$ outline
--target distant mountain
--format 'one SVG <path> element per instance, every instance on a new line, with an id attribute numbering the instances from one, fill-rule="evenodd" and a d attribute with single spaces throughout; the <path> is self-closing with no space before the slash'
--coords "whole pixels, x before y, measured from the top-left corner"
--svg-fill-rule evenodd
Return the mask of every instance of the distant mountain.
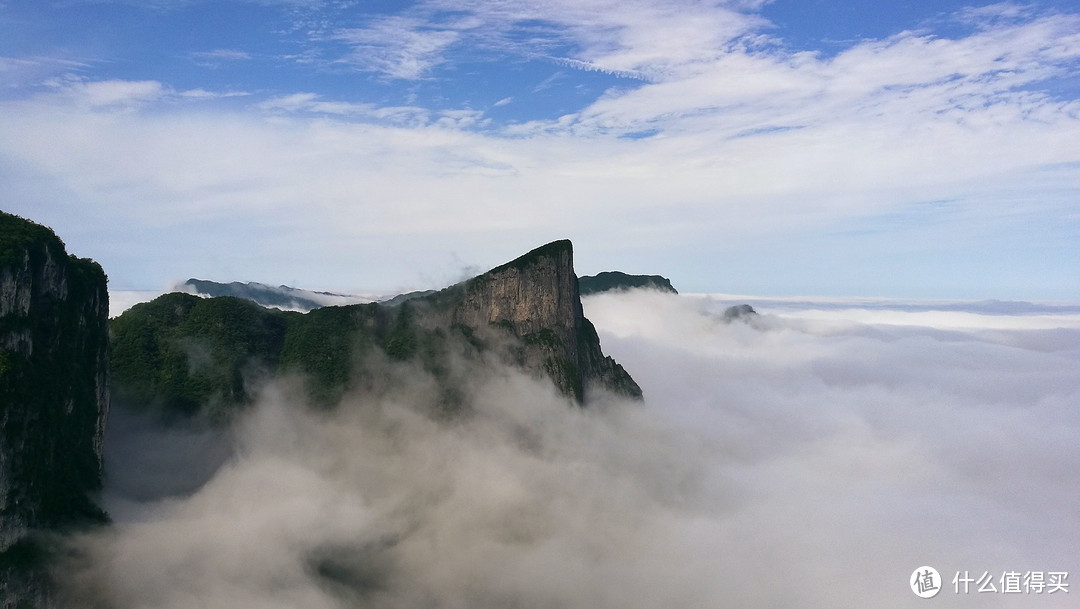
<path id="1" fill-rule="evenodd" d="M 594 276 L 584 276 L 579 278 L 581 296 L 611 291 L 623 291 L 631 289 L 649 289 L 664 292 L 677 293 L 669 279 L 656 275 L 632 275 L 617 271 L 600 272 Z"/>
<path id="2" fill-rule="evenodd" d="M 395 305 L 375 303 L 319 308 L 303 313 L 267 309 L 234 296 L 203 298 L 175 292 L 135 306 L 111 321 L 113 394 L 117 404 L 157 407 L 169 412 L 190 414 L 207 408 L 223 411 L 250 401 L 260 376 L 300 373 L 307 379 L 308 392 L 317 403 L 332 404 L 349 388 L 385 385 L 369 356 L 380 355 L 391 361 L 415 361 L 441 384 L 447 408 L 460 404 L 471 383 L 448 364 L 451 352 L 481 362 L 486 352 L 539 376 L 548 376 L 560 391 L 582 403 L 591 387 L 639 398 L 642 391 L 620 365 L 603 354 L 595 328 L 583 315 L 569 241 L 556 241 L 472 279 L 433 293 L 416 295 Z"/>
<path id="3" fill-rule="evenodd" d="M 433 294 L 438 290 L 423 290 L 398 294 L 391 297 L 373 298 L 354 295 L 300 289 L 285 285 L 275 286 L 254 282 L 237 282 L 223 283 L 192 278 L 178 286 L 182 291 L 205 297 L 215 297 L 228 296 L 251 301 L 261 306 L 291 311 L 307 312 L 325 306 L 340 306 L 376 302 L 389 306 L 395 306 L 407 301 Z"/>
<path id="4" fill-rule="evenodd" d="M 372 299 L 358 296 L 305 290 L 282 285 L 276 287 L 256 282 L 242 283 L 238 282 L 222 283 L 192 278 L 180 285 L 183 290 L 203 296 L 214 297 L 227 296 L 249 300 L 264 307 L 271 307 L 285 310 L 308 311 L 325 306 L 344 305 L 371 302 Z"/>

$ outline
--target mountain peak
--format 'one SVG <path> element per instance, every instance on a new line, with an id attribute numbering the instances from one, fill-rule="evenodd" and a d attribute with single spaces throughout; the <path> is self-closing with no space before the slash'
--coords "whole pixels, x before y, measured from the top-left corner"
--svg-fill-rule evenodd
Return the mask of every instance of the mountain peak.
<path id="1" fill-rule="evenodd" d="M 510 333 L 525 345 L 516 355 L 517 363 L 528 369 L 545 372 L 563 393 L 583 403 L 586 390 L 594 386 L 635 398 L 641 397 L 641 390 L 625 370 L 602 352 L 595 328 L 584 316 L 573 261 L 573 247 L 571 241 L 563 239 L 548 243 L 472 279 L 431 297 L 431 302 L 439 302 L 443 323 L 465 326 L 483 332 L 496 329 Z"/>
<path id="2" fill-rule="evenodd" d="M 523 269 L 533 265 L 545 259 L 559 260 L 569 264 L 572 269 L 573 263 L 573 246 L 571 241 L 567 239 L 561 239 L 546 244 L 536 248 L 510 261 L 492 269 L 485 274 L 498 273 L 510 269 Z"/>

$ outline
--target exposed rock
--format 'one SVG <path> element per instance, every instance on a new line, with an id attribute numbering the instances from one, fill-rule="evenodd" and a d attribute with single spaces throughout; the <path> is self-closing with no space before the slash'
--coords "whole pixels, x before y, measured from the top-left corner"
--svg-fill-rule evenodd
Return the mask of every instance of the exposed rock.
<path id="1" fill-rule="evenodd" d="M 631 275 L 618 271 L 600 272 L 594 276 L 583 276 L 579 279 L 581 296 L 611 291 L 625 291 L 631 289 L 648 289 L 662 292 L 677 293 L 669 279 L 658 275 Z"/>
<path id="2" fill-rule="evenodd" d="M 304 314 L 264 309 L 246 301 L 225 297 L 204 299 L 185 294 L 169 294 L 133 307 L 112 322 L 114 397 L 118 404 L 153 406 L 168 412 L 190 414 L 200 410 L 223 411 L 252 400 L 260 374 L 279 375 L 300 372 L 307 380 L 308 392 L 316 402 L 331 405 L 349 388 L 380 386 L 382 372 L 367 365 L 366 355 L 378 351 L 391 360 L 417 362 L 443 384 L 448 403 L 468 384 L 468 379 L 455 379 L 447 362 L 455 342 L 466 347 L 465 355 L 496 351 L 510 362 L 536 374 L 550 377 L 559 390 L 581 402 L 592 387 L 638 398 L 642 391 L 622 367 L 603 354 L 595 329 L 582 313 L 570 242 L 558 240 L 473 279 L 430 294 L 419 295 L 394 306 L 376 303 L 320 308 Z"/>
<path id="3" fill-rule="evenodd" d="M 547 244 L 475 278 L 429 298 L 430 302 L 450 301 L 453 306 L 440 308 L 449 311 L 449 321 L 481 331 L 496 327 L 510 332 L 525 344 L 519 362 L 534 370 L 543 370 L 552 378 L 561 391 L 582 401 L 586 390 L 593 386 L 633 397 L 641 397 L 641 390 L 625 370 L 611 358 L 603 355 L 595 328 L 584 316 L 580 299 L 578 278 L 574 272 L 572 243 L 566 239 Z"/>
<path id="4" fill-rule="evenodd" d="M 746 321 L 758 315 L 756 311 L 748 304 L 741 304 L 727 307 L 723 313 L 723 321 L 728 322 L 739 320 Z"/>
<path id="5" fill-rule="evenodd" d="M 102 438 L 109 405 L 108 384 L 108 295 L 105 274 L 97 263 L 67 255 L 63 244 L 49 229 L 0 211 L 0 570 L 0 606 L 12 606 L 17 598 L 41 587 L 41 574 L 21 573 L 18 546 L 34 530 L 49 530 L 104 520 L 105 516 L 87 495 L 100 488 L 102 472 Z"/>

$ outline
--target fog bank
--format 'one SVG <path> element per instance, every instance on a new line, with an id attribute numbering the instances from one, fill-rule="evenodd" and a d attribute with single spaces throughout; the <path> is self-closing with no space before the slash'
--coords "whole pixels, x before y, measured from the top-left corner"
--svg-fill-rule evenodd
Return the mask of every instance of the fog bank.
<path id="1" fill-rule="evenodd" d="M 598 328 L 605 350 L 626 367 L 645 391 L 645 403 L 624 402 L 598 395 L 583 411 L 556 394 L 551 385 L 498 365 L 476 366 L 467 414 L 447 420 L 432 408 L 436 385 L 417 370 L 390 369 L 395 378 L 409 378 L 394 389 L 348 396 L 334 412 L 304 408 L 299 392 L 286 381 L 268 386 L 257 404 L 227 430 L 164 428 L 134 417 L 116 419 L 111 436 L 106 504 L 117 524 L 108 531 L 73 540 L 73 557 L 63 572 L 70 594 L 99 607 L 497 608 L 907 607 L 919 601 L 941 607 L 1062 607 L 1079 591 L 1068 594 L 954 594 L 950 582 L 954 572 L 1080 571 L 1080 341 L 1074 315 L 1057 310 L 1058 320 L 981 312 L 755 305 L 762 314 L 749 322 L 724 323 L 726 301 L 706 298 L 635 292 L 586 298 L 585 312 Z M 912 570 L 934 565 L 946 577 L 945 589 L 932 601 L 918 600 L 907 586 Z"/>

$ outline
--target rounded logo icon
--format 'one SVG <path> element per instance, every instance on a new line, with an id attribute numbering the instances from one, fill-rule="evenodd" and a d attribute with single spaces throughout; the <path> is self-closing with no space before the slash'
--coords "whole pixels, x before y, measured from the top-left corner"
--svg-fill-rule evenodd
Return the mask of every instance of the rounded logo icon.
<path id="1" fill-rule="evenodd" d="M 921 598 L 931 598 L 937 595 L 941 588 L 942 581 L 938 571 L 932 567 L 928 566 L 923 566 L 916 569 L 909 578 L 909 583 L 912 590 L 915 594 Z"/>

